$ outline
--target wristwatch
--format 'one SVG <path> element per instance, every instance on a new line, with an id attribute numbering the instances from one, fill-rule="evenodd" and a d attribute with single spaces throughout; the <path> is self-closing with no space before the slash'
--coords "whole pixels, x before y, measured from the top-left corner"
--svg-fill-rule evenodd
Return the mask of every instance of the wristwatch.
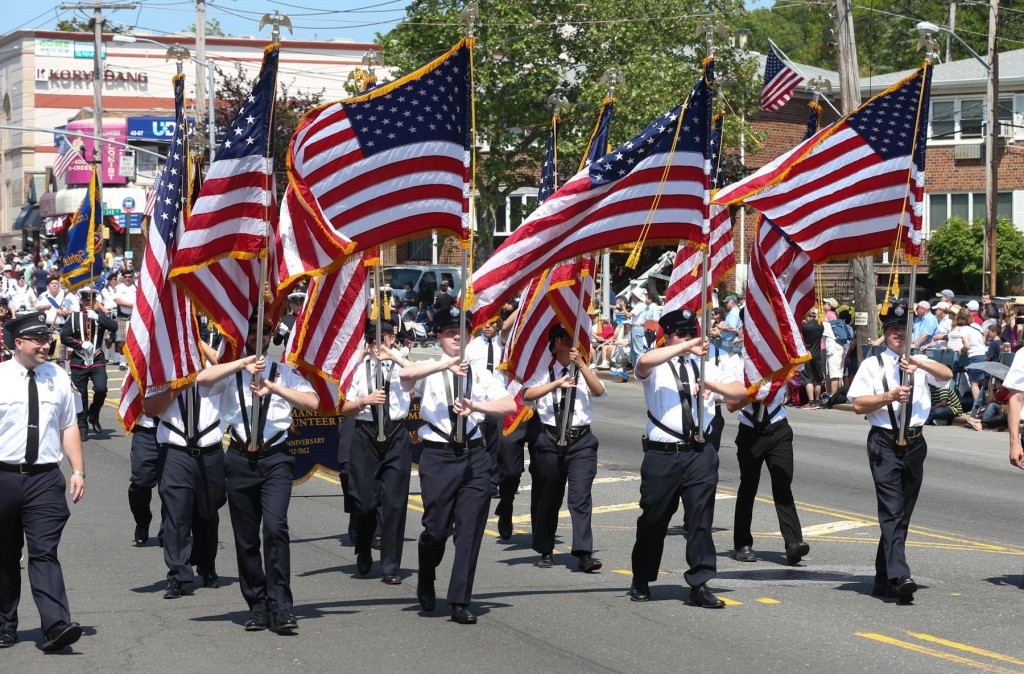
<path id="1" fill-rule="evenodd" d="M 80 471 L 76 470 L 72 472 L 72 476 L 77 476 L 85 478 L 86 474 L 84 470 Z"/>

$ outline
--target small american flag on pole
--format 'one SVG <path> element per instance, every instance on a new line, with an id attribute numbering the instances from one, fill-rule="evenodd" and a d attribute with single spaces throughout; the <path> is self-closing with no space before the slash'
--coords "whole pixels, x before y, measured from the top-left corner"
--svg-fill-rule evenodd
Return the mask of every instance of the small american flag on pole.
<path id="1" fill-rule="evenodd" d="M 770 48 L 766 59 L 763 88 L 760 102 L 761 108 L 767 111 L 778 111 L 791 98 L 795 87 L 805 78 L 782 61 L 773 44 Z"/>
<path id="2" fill-rule="evenodd" d="M 289 175 L 300 199 L 307 204 L 316 202 L 334 229 L 355 241 L 357 252 L 389 242 L 412 239 L 436 230 L 448 231 L 469 239 L 470 99 L 469 51 L 473 41 L 466 39 L 438 59 L 392 82 L 375 88 L 355 97 L 317 108 L 306 115 L 291 141 Z"/>
<path id="3" fill-rule="evenodd" d="M 155 206 L 160 189 L 160 179 L 158 176 L 148 191 L 147 198 L 143 211 L 143 215 L 147 217 L 152 217 L 154 212 Z"/>
<path id="4" fill-rule="evenodd" d="M 62 134 L 57 136 L 58 155 L 54 162 L 52 172 L 55 177 L 61 177 L 65 175 L 78 156 L 77 152 L 65 135 Z"/>

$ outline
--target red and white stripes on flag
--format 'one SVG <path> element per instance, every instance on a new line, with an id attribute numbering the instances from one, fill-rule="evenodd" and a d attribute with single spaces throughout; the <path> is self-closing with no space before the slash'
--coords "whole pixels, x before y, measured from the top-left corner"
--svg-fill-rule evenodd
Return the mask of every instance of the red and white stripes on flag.
<path id="1" fill-rule="evenodd" d="M 666 291 L 663 312 L 686 308 L 696 311 L 700 310 L 701 279 L 700 275 L 703 252 L 698 248 L 684 242 L 678 247 L 668 287 Z M 735 265 L 734 247 L 732 221 L 729 207 L 712 205 L 710 253 L 709 266 L 711 273 L 709 280 L 709 288 L 714 288 Z"/>
<path id="2" fill-rule="evenodd" d="M 760 211 L 818 263 L 884 251 L 898 241 L 908 259 L 916 262 L 921 244 L 931 64 L 927 64 L 912 74 L 748 177 L 719 191 L 713 201 L 721 205 L 744 202 Z"/>
<path id="3" fill-rule="evenodd" d="M 311 282 L 303 308 L 297 318 L 286 349 L 286 361 L 311 374 L 310 379 L 320 396 L 320 407 L 322 411 L 336 410 L 342 401 L 356 367 L 362 360 L 368 301 L 367 270 L 360 255 L 351 255 L 341 268 L 323 276 L 315 277 Z"/>
<path id="4" fill-rule="evenodd" d="M 303 203 L 317 203 L 330 226 L 354 240 L 356 252 L 391 242 L 426 236 L 433 230 L 447 231 L 469 239 L 470 86 L 469 52 L 473 40 L 462 40 L 452 50 L 412 73 L 354 97 L 315 109 L 304 117 L 291 141 L 289 157 L 289 177 Z"/>
<path id="5" fill-rule="evenodd" d="M 782 108 L 791 97 L 795 88 L 804 78 L 795 70 L 784 63 L 777 52 L 774 46 L 770 46 L 766 60 L 763 89 L 760 101 L 761 108 L 767 111 L 776 111 Z"/>
<path id="6" fill-rule="evenodd" d="M 67 173 L 67 172 L 79 156 L 77 151 L 64 134 L 57 136 L 58 155 L 54 162 L 52 172 L 55 177 L 60 177 Z"/>
<path id="7" fill-rule="evenodd" d="M 152 217 L 157 199 L 159 188 L 159 177 L 149 189 L 143 211 L 143 216 L 148 217 Z"/>
<path id="8" fill-rule="evenodd" d="M 779 229 L 761 217 L 758 224 L 756 241 L 751 250 L 744 311 L 743 338 L 746 356 L 744 360 L 744 379 L 749 391 L 761 398 L 772 396 L 784 382 L 784 376 L 799 364 L 811 358 L 800 333 L 800 320 L 815 304 L 814 264 L 810 257 L 785 236 Z M 763 383 L 774 380 L 770 392 L 762 388 Z"/>
<path id="9" fill-rule="evenodd" d="M 662 243 L 689 240 L 707 246 L 705 224 L 709 164 L 709 145 L 713 73 L 713 61 L 708 61 L 702 76 L 684 104 L 660 116 L 640 134 L 580 171 L 542 204 L 524 222 L 473 275 L 472 286 L 475 290 L 474 327 L 486 323 L 530 278 L 566 260 L 581 257 L 593 251 L 636 242 Z"/>

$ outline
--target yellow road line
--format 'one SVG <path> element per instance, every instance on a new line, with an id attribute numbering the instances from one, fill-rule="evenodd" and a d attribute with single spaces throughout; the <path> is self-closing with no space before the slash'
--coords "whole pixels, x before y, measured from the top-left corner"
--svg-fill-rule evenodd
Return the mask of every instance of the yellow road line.
<path id="1" fill-rule="evenodd" d="M 873 523 L 860 521 L 848 520 L 841 520 L 805 527 L 802 530 L 804 538 L 820 536 L 843 531 L 871 526 L 878 526 Z M 777 534 L 781 537 L 781 531 Z"/>
<path id="2" fill-rule="evenodd" d="M 917 639 L 934 643 L 948 647 L 1012 664 L 1024 666 L 1024 660 L 1017 659 L 1003 654 L 978 648 L 970 645 L 947 640 L 931 635 L 907 631 L 908 635 Z"/>
<path id="3" fill-rule="evenodd" d="M 948 653 L 909 642 L 896 639 L 879 634 L 857 632 L 856 635 L 864 638 L 891 645 L 946 661 L 990 672 L 995 672 L 999 674 L 1020 674 L 1019 670 L 1008 669 L 987 663 Z"/>
<path id="4" fill-rule="evenodd" d="M 766 597 L 756 599 L 756 601 L 763 604 L 780 604 L 780 601 L 772 598 Z"/>
<path id="5" fill-rule="evenodd" d="M 743 605 L 743 602 L 725 597 L 719 596 L 719 599 L 724 602 L 728 606 L 739 606 Z"/>
<path id="6" fill-rule="evenodd" d="M 596 478 L 594 479 L 593 484 L 597 485 L 630 481 L 639 481 L 641 476 L 627 476 L 625 477 L 618 477 Z M 532 484 L 519 487 L 519 492 L 529 492 L 532 488 Z"/>

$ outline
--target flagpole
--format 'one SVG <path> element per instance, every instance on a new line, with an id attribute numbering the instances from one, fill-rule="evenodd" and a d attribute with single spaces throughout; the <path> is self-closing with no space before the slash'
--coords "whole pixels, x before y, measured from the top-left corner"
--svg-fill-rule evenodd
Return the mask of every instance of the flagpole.
<path id="1" fill-rule="evenodd" d="M 583 305 L 585 290 L 585 280 L 590 274 L 586 259 L 584 259 L 578 279 L 579 286 L 577 294 L 577 304 L 572 335 L 572 348 L 577 348 L 579 332 L 582 323 Z M 567 444 L 565 438 L 571 412 L 569 404 L 563 404 L 559 434 L 558 444 L 563 447 Z M 579 370 L 574 363 L 570 362 L 569 376 L 575 382 Z M 566 396 L 565 401 L 569 400 L 572 396 Z"/>
<path id="2" fill-rule="evenodd" d="M 374 298 L 377 305 L 376 320 L 376 332 L 375 339 L 378 358 L 375 377 L 374 390 L 379 390 L 384 387 L 382 365 L 379 355 L 382 347 L 382 319 L 384 299 L 381 294 L 382 270 L 382 249 L 378 248 L 377 264 L 373 266 L 374 272 L 373 280 L 374 290 Z M 383 443 L 386 439 L 384 421 L 384 404 L 378 404 L 377 425 L 378 432 L 377 441 Z"/>
<path id="3" fill-rule="evenodd" d="M 264 249 L 260 259 L 260 270 L 257 303 L 257 317 L 256 328 L 257 332 L 255 357 L 257 361 L 263 357 L 263 326 L 265 317 L 264 294 L 267 282 L 270 235 L 271 206 L 269 196 L 270 190 L 275 189 L 273 165 L 273 108 L 276 102 L 276 80 L 270 98 L 270 129 L 268 133 L 269 156 L 265 156 L 267 183 L 262 195 L 264 211 Z M 259 398 L 253 392 L 251 406 L 248 452 L 257 452 L 263 438 L 254 438 L 254 434 L 260 427 L 258 416 L 260 411 Z M 280 39 L 280 26 L 285 23 L 291 31 L 290 19 L 286 16 L 278 14 L 276 10 L 272 18 L 268 14 L 261 19 L 260 28 L 268 22 L 272 25 L 272 44 L 277 44 Z M 252 378 L 253 385 L 257 390 L 261 383 L 262 376 L 258 371 Z"/>
<path id="4" fill-rule="evenodd" d="M 910 404 L 903 404 L 901 411 L 901 420 L 898 432 L 897 445 L 902 446 L 906 444 L 905 436 L 907 427 L 910 419 L 910 414 L 912 406 L 912 398 Z M 913 340 L 910 338 L 913 332 L 913 323 L 914 311 L 907 310 L 907 315 L 905 346 L 905 351 L 904 356 L 907 362 L 910 362 Z M 912 305 L 916 287 L 917 264 L 911 264 L 911 270 L 910 283 L 908 293 L 908 305 Z M 914 376 L 912 372 L 909 376 L 909 385 L 913 391 L 914 381 Z"/>

